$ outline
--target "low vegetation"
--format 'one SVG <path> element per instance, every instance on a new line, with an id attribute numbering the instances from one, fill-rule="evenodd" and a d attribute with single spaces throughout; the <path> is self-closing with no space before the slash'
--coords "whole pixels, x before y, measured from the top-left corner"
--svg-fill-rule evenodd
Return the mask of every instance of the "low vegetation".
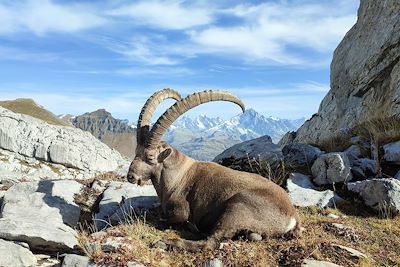
<path id="1" fill-rule="evenodd" d="M 0 106 L 1 106 L 14 112 L 23 114 L 31 116 L 44 121 L 50 124 L 56 125 L 69 126 L 67 123 L 57 117 L 57 116 L 38 105 L 31 99 L 24 99 L 20 98 L 22 99 L 18 99 L 10 101 L 0 101 Z"/>
<path id="2" fill-rule="evenodd" d="M 182 229 L 168 227 L 161 222 L 155 213 L 149 212 L 145 219 L 133 216 L 128 222 L 110 228 L 104 232 L 90 234 L 90 229 L 82 230 L 79 239 L 83 250 L 96 264 L 113 264 L 125 267 L 130 260 L 149 266 L 200 266 L 212 259 L 216 258 L 221 259 L 225 266 L 300 266 L 305 259 L 312 259 L 329 261 L 344 266 L 400 266 L 400 217 L 392 219 L 373 217 L 365 207 L 353 206 L 348 205 L 335 209 L 299 209 L 305 230 L 299 239 L 291 239 L 286 237 L 276 238 L 255 242 L 246 241 L 244 237 L 238 236 L 237 240 L 225 242 L 218 250 L 194 253 L 168 248 L 161 241 L 165 239 L 175 239 L 180 237 L 189 238 L 191 233 Z M 365 254 L 366 258 L 353 256 L 351 252 L 347 251 L 343 246 L 355 249 Z M 114 250 L 108 248 L 111 241 L 122 244 Z"/>

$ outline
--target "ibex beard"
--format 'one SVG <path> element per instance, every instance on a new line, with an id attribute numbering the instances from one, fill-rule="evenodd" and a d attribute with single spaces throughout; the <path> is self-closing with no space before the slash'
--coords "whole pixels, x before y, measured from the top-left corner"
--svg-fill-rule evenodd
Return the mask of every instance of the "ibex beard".
<path id="1" fill-rule="evenodd" d="M 300 234 L 300 220 L 287 194 L 282 188 L 271 181 L 259 175 L 230 169 L 212 162 L 202 162 L 196 161 L 178 151 L 160 140 L 166 131 L 176 119 L 187 111 L 201 104 L 213 101 L 227 101 L 237 104 L 244 110 L 244 105 L 240 99 L 230 93 L 221 91 L 207 91 L 195 93 L 183 99 L 180 97 L 179 93 L 171 89 L 164 89 L 153 94 L 144 105 L 138 119 L 136 156 L 130 166 L 127 177 L 130 183 L 139 183 L 151 179 L 160 200 L 162 213 L 170 224 L 180 224 L 189 223 L 208 236 L 206 240 L 197 241 L 185 240 L 175 240 L 167 242 L 173 246 L 192 251 L 216 248 L 221 241 L 230 239 L 240 232 L 257 233 L 265 238 L 290 233 L 296 235 Z M 172 98 L 178 101 L 161 116 L 150 130 L 151 117 L 159 104 L 167 98 Z"/>

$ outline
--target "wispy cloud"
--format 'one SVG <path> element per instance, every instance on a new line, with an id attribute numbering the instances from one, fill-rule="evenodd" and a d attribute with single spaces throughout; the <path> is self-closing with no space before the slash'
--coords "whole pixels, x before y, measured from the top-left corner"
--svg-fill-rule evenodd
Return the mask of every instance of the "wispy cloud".
<path id="1" fill-rule="evenodd" d="M 128 17 L 136 24 L 150 26 L 158 29 L 177 30 L 181 30 L 203 25 L 208 25 L 214 20 L 212 10 L 202 7 L 191 6 L 183 1 L 171 0 L 173 1 L 152 1 L 141 1 L 137 3 L 122 6 L 114 9 L 109 12 L 110 15 L 117 16 Z"/>
<path id="2" fill-rule="evenodd" d="M 308 59 L 293 51 L 294 47 L 310 49 L 320 53 L 328 53 L 333 49 L 344 35 L 356 21 L 356 14 L 348 12 L 341 13 L 333 11 L 334 4 L 319 3 L 313 4 L 290 4 L 285 1 L 275 3 L 271 2 L 258 5 L 238 5 L 230 9 L 220 10 L 224 14 L 243 20 L 238 26 L 211 26 L 204 29 L 188 31 L 191 42 L 198 45 L 198 53 L 223 54 L 239 57 L 249 62 L 269 64 L 274 63 L 289 65 L 311 64 Z"/>
<path id="3" fill-rule="evenodd" d="M 8 1 L 0 4 L 0 35 L 9 34 L 28 31 L 40 36 L 50 32 L 67 32 L 67 33 L 90 29 L 105 24 L 106 20 L 103 18 L 95 14 L 89 6 L 72 4 L 66 5 L 59 4 L 49 0 L 27 0 L 23 1 Z"/>

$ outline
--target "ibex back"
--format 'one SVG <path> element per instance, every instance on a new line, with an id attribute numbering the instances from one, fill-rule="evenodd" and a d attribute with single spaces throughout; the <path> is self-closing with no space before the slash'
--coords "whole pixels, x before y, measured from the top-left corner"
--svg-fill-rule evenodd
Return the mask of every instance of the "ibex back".
<path id="1" fill-rule="evenodd" d="M 160 140 L 169 126 L 181 115 L 190 109 L 203 103 L 214 101 L 228 101 L 239 105 L 244 112 L 244 106 L 241 100 L 229 93 L 220 91 L 207 91 L 195 93 L 183 99 L 175 90 L 165 89 L 154 94 L 148 99 L 139 116 L 137 132 L 138 145 L 136 151 L 136 156 L 131 164 L 128 174 L 128 181 L 139 184 L 143 181 L 151 179 L 160 200 L 162 210 L 168 222 L 172 224 L 189 222 L 202 232 L 207 234 L 208 238 L 203 241 L 177 240 L 171 241 L 172 245 L 191 251 L 207 248 L 214 249 L 223 239 L 229 239 L 241 232 L 254 232 L 266 237 L 284 234 L 290 232 L 298 235 L 300 228 L 300 222 L 298 216 L 285 191 L 273 182 L 259 175 L 233 170 L 211 162 L 198 162 L 185 155 Z M 172 98 L 178 101 L 164 113 L 150 130 L 150 122 L 153 114 L 160 102 L 168 98 Z"/>

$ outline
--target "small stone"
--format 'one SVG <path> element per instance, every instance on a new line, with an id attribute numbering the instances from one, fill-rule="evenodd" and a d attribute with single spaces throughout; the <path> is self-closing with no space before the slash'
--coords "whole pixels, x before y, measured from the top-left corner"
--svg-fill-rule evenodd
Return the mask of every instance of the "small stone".
<path id="1" fill-rule="evenodd" d="M 367 258 L 369 257 L 365 254 L 355 249 L 341 245 L 335 245 L 337 244 L 333 245 L 349 252 L 352 257 L 363 258 Z"/>
<path id="2" fill-rule="evenodd" d="M 341 229 L 346 229 L 346 226 L 342 224 L 338 223 L 332 223 L 332 226 L 336 227 L 335 228 L 340 229 L 343 230 Z"/>
<path id="3" fill-rule="evenodd" d="M 117 237 L 113 239 L 107 239 L 106 242 L 101 245 L 101 250 L 105 252 L 113 252 L 117 250 L 121 247 L 123 239 L 122 237 Z"/>
<path id="4" fill-rule="evenodd" d="M 167 245 L 163 242 L 161 241 L 157 241 L 153 246 L 156 248 L 163 249 L 161 250 L 166 250 L 168 249 Z"/>
<path id="5" fill-rule="evenodd" d="M 219 246 L 219 249 L 223 249 L 224 247 L 225 246 L 229 243 L 223 242 L 221 242 Z"/>
<path id="6" fill-rule="evenodd" d="M 89 259 L 88 257 L 74 254 L 66 254 L 63 260 L 61 267 L 85 267 L 89 265 Z"/>
<path id="7" fill-rule="evenodd" d="M 337 219 L 340 217 L 338 215 L 331 213 L 326 216 L 329 218 L 333 219 Z"/>
<path id="8" fill-rule="evenodd" d="M 304 260 L 301 266 L 302 267 L 343 267 L 341 266 L 330 262 L 324 261 L 320 261 L 311 259 L 308 259 Z"/>
<path id="9" fill-rule="evenodd" d="M 254 233 L 250 233 L 248 237 L 248 240 L 251 241 L 255 242 L 256 241 L 260 241 L 262 240 L 262 236 L 260 234 L 256 233 L 252 232 Z"/>
<path id="10" fill-rule="evenodd" d="M 216 258 L 214 259 L 213 259 L 208 262 L 203 266 L 205 267 L 222 267 L 223 265 L 222 261 L 220 259 Z"/>
<path id="11" fill-rule="evenodd" d="M 128 262 L 127 267 L 145 267 L 145 266 L 139 263 L 135 262 Z"/>

